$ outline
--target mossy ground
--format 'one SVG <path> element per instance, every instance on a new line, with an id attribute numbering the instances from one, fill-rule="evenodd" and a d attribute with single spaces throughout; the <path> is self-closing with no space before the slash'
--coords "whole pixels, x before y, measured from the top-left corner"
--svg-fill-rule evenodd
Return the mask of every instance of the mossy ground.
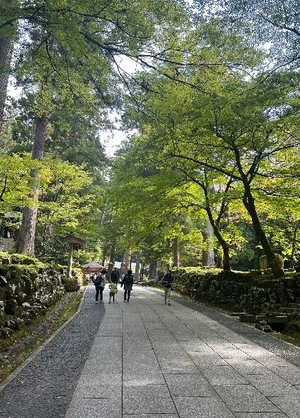
<path id="1" fill-rule="evenodd" d="M 274 337 L 284 341 L 295 346 L 300 347 L 300 333 L 281 333 L 275 332 L 277 333 L 271 333 L 272 337 L 273 335 Z"/>

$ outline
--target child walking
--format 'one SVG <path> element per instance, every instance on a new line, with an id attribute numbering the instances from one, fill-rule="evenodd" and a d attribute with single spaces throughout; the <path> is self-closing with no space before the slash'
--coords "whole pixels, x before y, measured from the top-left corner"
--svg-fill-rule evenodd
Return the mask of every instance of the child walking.
<path id="1" fill-rule="evenodd" d="M 110 285 L 109 283 L 109 303 L 111 303 L 111 299 L 112 299 L 114 303 L 115 301 L 115 296 L 118 290 L 117 289 L 117 285 L 115 283 L 111 283 Z"/>

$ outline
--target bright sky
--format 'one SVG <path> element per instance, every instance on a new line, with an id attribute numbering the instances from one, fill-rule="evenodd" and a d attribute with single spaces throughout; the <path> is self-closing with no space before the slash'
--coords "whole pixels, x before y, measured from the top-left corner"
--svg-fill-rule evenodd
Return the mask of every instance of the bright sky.
<path id="1" fill-rule="evenodd" d="M 122 141 L 126 139 L 127 135 L 125 132 L 118 129 L 107 131 L 101 134 L 101 141 L 106 150 L 107 156 L 113 156 Z M 120 69 L 129 74 L 132 74 L 141 68 L 138 64 L 128 57 L 124 56 L 115 57 Z M 111 115 L 111 119 L 116 121 L 117 128 L 120 124 L 118 121 L 118 114 L 113 112 Z"/>
<path id="2" fill-rule="evenodd" d="M 118 148 L 120 144 L 126 137 L 126 133 L 122 131 L 115 129 L 117 130 L 108 131 L 104 131 L 101 135 L 101 142 L 104 147 L 105 147 L 106 153 L 109 157 L 112 157 Z"/>

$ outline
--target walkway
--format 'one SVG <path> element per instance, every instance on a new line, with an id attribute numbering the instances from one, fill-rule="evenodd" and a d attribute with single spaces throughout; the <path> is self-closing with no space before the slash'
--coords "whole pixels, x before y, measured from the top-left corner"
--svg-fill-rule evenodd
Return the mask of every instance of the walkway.
<path id="1" fill-rule="evenodd" d="M 143 288 L 135 288 L 130 303 L 106 304 L 106 311 L 65 418 L 151 418 L 273 418 L 300 417 L 300 369 L 202 314 L 174 301 L 170 307 L 163 304 L 162 296 Z M 120 291 L 117 296 L 120 302 L 122 296 Z"/>
<path id="2" fill-rule="evenodd" d="M 98 311 L 100 324 L 88 354 L 71 400 L 66 409 L 65 418 L 273 418 L 298 418 L 300 414 L 300 369 L 297 365 L 300 358 L 300 350 L 277 341 L 263 333 L 225 316 L 189 303 L 181 303 L 179 299 L 173 299 L 170 307 L 164 304 L 162 294 L 135 285 L 130 303 L 123 303 L 123 291 L 119 290 L 116 303 L 108 304 L 108 291 L 104 293 L 105 303 L 96 305 L 93 299 L 93 293 L 90 289 L 84 305 L 93 312 Z M 0 413 L 1 418 L 23 418 L 23 416 L 7 415 Z M 36 418 L 57 417 L 49 414 L 31 415 Z M 285 359 L 284 355 L 290 356 L 295 365 Z M 26 412 L 26 399 L 23 406 Z M 0 412 L 2 399 L 0 393 Z"/>

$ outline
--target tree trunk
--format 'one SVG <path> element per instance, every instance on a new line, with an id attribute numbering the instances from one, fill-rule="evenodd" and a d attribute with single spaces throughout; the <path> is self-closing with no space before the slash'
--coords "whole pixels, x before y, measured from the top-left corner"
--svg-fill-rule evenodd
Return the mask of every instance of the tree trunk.
<path id="1" fill-rule="evenodd" d="M 179 246 L 179 242 L 178 237 L 175 237 L 173 240 L 173 253 L 174 267 L 179 268 L 180 266 L 180 257 Z"/>
<path id="2" fill-rule="evenodd" d="M 213 218 L 209 205 L 206 209 L 210 223 L 213 229 L 213 231 L 222 249 L 223 255 L 223 270 L 226 271 L 230 271 L 231 269 L 230 264 L 229 247 L 227 243 L 223 237 L 216 223 Z"/>
<path id="3" fill-rule="evenodd" d="M 45 134 L 48 122 L 46 115 L 41 116 L 43 117 L 38 117 L 36 120 L 35 133 L 34 142 L 32 152 L 32 159 L 41 160 L 42 160 L 44 155 L 45 141 Z"/>
<path id="4" fill-rule="evenodd" d="M 33 169 L 32 174 L 34 185 L 32 194 L 33 202 L 33 207 L 24 209 L 22 218 L 22 222 L 17 243 L 17 252 L 22 254 L 26 254 L 30 256 L 34 256 L 35 252 L 35 237 L 37 218 L 37 210 L 39 195 L 39 172 Z M 46 126 L 48 122 L 46 116 L 38 118 L 36 122 L 36 127 L 33 150 L 32 151 L 32 159 L 42 160 L 44 151 Z"/>
<path id="5" fill-rule="evenodd" d="M 218 249 L 217 247 L 215 251 L 216 257 L 216 264 L 215 262 L 216 267 L 222 269 L 223 267 L 223 253 L 222 249 L 218 246 Z"/>
<path id="6" fill-rule="evenodd" d="M 294 269 L 295 263 L 295 258 L 296 246 L 297 238 L 298 226 L 297 223 L 294 227 L 293 231 L 292 248 L 290 260 L 290 268 L 293 269 Z"/>
<path id="7" fill-rule="evenodd" d="M 130 270 L 131 266 L 131 255 L 130 250 L 126 250 L 125 255 L 124 253 L 121 265 L 121 275 L 123 274 L 127 274 L 129 268 Z"/>
<path id="8" fill-rule="evenodd" d="M 16 253 L 25 254 L 29 256 L 35 256 L 35 250 L 34 245 L 36 228 L 37 216 L 37 207 L 32 208 L 25 208 L 23 212 L 22 218 L 22 222 L 17 243 Z M 39 198 L 35 197 L 33 198 L 36 200 Z"/>
<path id="9" fill-rule="evenodd" d="M 152 260 L 150 263 L 149 272 L 149 280 L 156 280 L 157 276 L 157 262 L 156 260 Z"/>
<path id="10" fill-rule="evenodd" d="M 115 260 L 115 245 L 114 243 L 111 245 L 110 252 L 109 262 L 107 276 L 111 281 L 111 274 L 114 266 Z"/>
<path id="11" fill-rule="evenodd" d="M 202 251 L 202 265 L 205 266 L 211 267 L 215 265 L 215 254 L 214 250 L 213 239 L 214 235 L 212 226 L 210 222 L 207 222 L 207 224 L 204 231 L 202 231 L 202 234 L 205 245 L 205 247 Z"/>
<path id="12" fill-rule="evenodd" d="M 0 133 L 2 128 L 4 118 L 5 100 L 6 102 L 8 83 L 9 78 L 11 63 L 12 55 L 14 44 L 14 38 L 16 31 L 17 27 L 17 23 L 11 24 L 11 23 L 1 29 L 0 44 Z M 9 14 L 9 9 L 16 9 L 21 1 L 18 0 L 1 0 L 0 5 L 0 16 L 2 17 Z"/>
<path id="13" fill-rule="evenodd" d="M 219 222 L 214 219 L 210 205 L 209 196 L 208 192 L 213 189 L 207 185 L 207 180 L 204 184 L 200 184 L 202 188 L 205 195 L 206 202 L 205 207 L 206 212 L 208 216 L 208 219 L 214 234 L 220 245 L 222 249 L 223 255 L 222 261 L 223 271 L 229 271 L 231 270 L 230 266 L 229 247 L 226 241 L 223 237 L 219 228 Z M 219 221 L 224 211 L 225 207 L 222 203 L 222 209 L 218 217 Z M 231 182 L 230 180 L 228 187 Z"/>
<path id="14" fill-rule="evenodd" d="M 0 36 L 0 133 L 3 125 L 4 117 L 4 113 L 5 103 L 7 95 L 7 91 L 9 75 L 9 68 L 11 60 L 13 45 L 13 41 L 7 37 L 3 36 Z"/>
<path id="15" fill-rule="evenodd" d="M 243 202 L 252 220 L 252 223 L 255 234 L 258 241 L 261 245 L 263 249 L 267 259 L 268 265 L 271 269 L 274 276 L 276 278 L 284 277 L 284 272 L 281 266 L 280 266 L 262 227 L 256 209 L 254 199 L 251 192 L 249 185 L 244 183 L 244 193 Z"/>
<path id="16" fill-rule="evenodd" d="M 73 260 L 74 248 L 72 243 L 69 243 L 69 255 L 68 264 L 67 273 L 67 277 L 70 278 L 72 277 L 72 270 Z"/>
<path id="17" fill-rule="evenodd" d="M 136 259 L 135 276 L 135 281 L 139 281 L 140 279 L 140 253 L 137 253 L 136 255 Z"/>

